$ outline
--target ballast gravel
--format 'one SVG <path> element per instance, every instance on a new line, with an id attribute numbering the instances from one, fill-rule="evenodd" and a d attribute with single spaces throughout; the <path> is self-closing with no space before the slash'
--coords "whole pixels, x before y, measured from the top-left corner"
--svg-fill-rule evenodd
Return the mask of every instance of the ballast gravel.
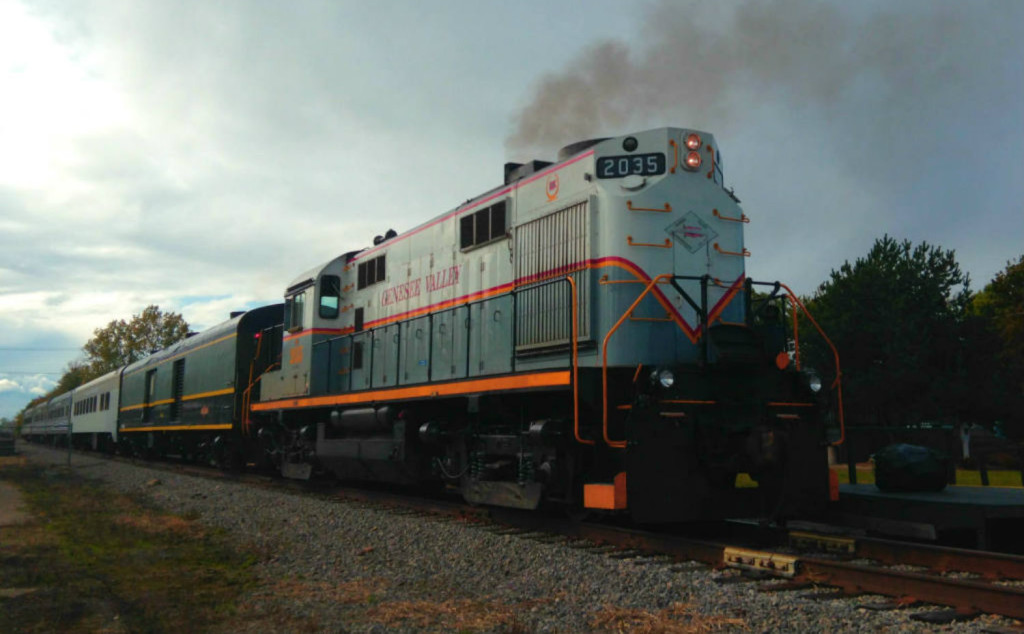
<path id="1" fill-rule="evenodd" d="M 980 632 L 1013 622 L 989 616 L 945 626 L 910 621 L 913 613 L 938 609 L 935 605 L 897 610 L 870 610 L 862 605 L 887 601 L 882 597 L 828 598 L 828 588 L 772 593 L 759 591 L 777 581 L 729 581 L 736 571 L 717 571 L 696 562 L 673 562 L 650 557 L 616 558 L 603 549 L 535 534 L 503 534 L 493 526 L 465 523 L 445 517 L 413 515 L 383 508 L 228 481 L 199 478 L 78 453 L 72 457 L 72 470 L 124 492 L 142 494 L 165 510 L 222 530 L 258 556 L 253 570 L 262 583 L 241 606 L 226 632 L 378 632 L 433 631 L 555 632 L 633 631 L 660 632 L 713 631 L 784 632 Z M 66 453 L 21 444 L 19 448 L 35 463 L 66 465 Z"/>

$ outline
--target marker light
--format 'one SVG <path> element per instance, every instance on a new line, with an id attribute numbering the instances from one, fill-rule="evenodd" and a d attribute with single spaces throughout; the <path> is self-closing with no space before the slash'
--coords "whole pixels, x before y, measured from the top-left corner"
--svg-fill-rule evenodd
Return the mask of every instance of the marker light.
<path id="1" fill-rule="evenodd" d="M 634 137 L 631 136 L 624 139 L 622 146 L 624 150 L 628 152 L 632 152 L 637 149 L 638 145 L 638 140 Z"/>
<path id="2" fill-rule="evenodd" d="M 691 171 L 697 170 L 701 165 L 702 159 L 699 153 L 695 151 L 691 151 L 686 156 L 684 162 L 684 167 Z"/>
<path id="3" fill-rule="evenodd" d="M 692 133 L 686 136 L 685 143 L 686 147 L 690 150 L 697 150 L 702 146 L 702 141 L 699 135 L 695 133 Z"/>

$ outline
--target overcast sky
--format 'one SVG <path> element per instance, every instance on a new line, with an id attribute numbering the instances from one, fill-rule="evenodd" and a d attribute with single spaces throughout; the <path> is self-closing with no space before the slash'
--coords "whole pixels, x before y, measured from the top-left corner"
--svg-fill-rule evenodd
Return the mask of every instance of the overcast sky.
<path id="1" fill-rule="evenodd" d="M 1024 248 L 1024 2 L 848 2 L 400 1 L 0 0 L 0 416 L 12 416 L 32 397 L 48 389 L 96 328 L 152 305 L 182 313 L 195 329 L 210 327 L 237 309 L 278 301 L 286 284 L 300 272 L 348 250 L 360 248 L 390 227 L 402 231 L 500 183 L 505 160 L 549 159 L 568 142 L 668 125 L 714 132 L 723 152 L 726 181 L 744 202 L 752 277 L 788 281 L 800 293 L 811 293 L 834 268 L 865 254 L 877 237 L 887 234 L 953 249 L 978 290 Z"/>

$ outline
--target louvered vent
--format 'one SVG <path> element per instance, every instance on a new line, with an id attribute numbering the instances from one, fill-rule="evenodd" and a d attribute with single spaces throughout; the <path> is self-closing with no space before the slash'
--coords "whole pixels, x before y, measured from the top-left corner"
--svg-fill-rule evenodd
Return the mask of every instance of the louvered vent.
<path id="1" fill-rule="evenodd" d="M 517 227 L 515 233 L 516 278 L 520 289 L 517 299 L 517 351 L 521 351 L 568 344 L 571 336 L 571 289 L 568 282 L 544 283 L 571 274 L 576 281 L 578 305 L 578 339 L 588 339 L 590 332 L 589 305 L 589 272 L 586 267 L 590 257 L 590 220 L 588 210 L 588 202 L 584 201 Z"/>

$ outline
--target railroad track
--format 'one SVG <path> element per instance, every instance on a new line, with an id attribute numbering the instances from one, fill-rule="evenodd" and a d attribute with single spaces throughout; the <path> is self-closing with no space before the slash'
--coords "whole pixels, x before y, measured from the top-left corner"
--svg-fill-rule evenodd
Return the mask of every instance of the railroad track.
<path id="1" fill-rule="evenodd" d="M 1024 560 L 1023 556 L 862 537 L 845 537 L 809 531 L 784 531 L 766 528 L 761 535 L 747 534 L 739 544 L 588 522 L 576 522 L 546 514 L 501 508 L 471 506 L 450 500 L 406 495 L 391 491 L 340 486 L 314 489 L 296 487 L 295 482 L 256 474 L 236 475 L 197 465 L 144 462 L 145 467 L 215 479 L 237 480 L 260 486 L 283 487 L 317 495 L 389 507 L 403 512 L 453 516 L 505 526 L 513 533 L 543 533 L 573 540 L 585 540 L 624 553 L 682 561 L 697 561 L 713 567 L 738 569 L 750 580 L 778 577 L 784 582 L 765 586 L 762 590 L 774 592 L 820 587 L 839 588 L 840 596 L 881 595 L 892 598 L 888 603 L 864 605 L 873 609 L 900 608 L 922 603 L 946 606 L 946 610 L 915 615 L 920 620 L 938 623 L 990 614 L 1024 620 Z M 109 457 L 114 460 L 135 463 L 131 458 Z M 96 454 L 75 452 L 90 457 L 108 457 Z M 771 546 L 750 546 L 752 541 Z"/>
<path id="2" fill-rule="evenodd" d="M 891 597 L 891 602 L 870 606 L 876 608 L 900 608 L 923 603 L 947 606 L 948 610 L 918 615 L 921 620 L 939 623 L 991 614 L 1024 620 L 1024 557 L 1020 556 L 875 539 L 838 537 L 805 531 L 789 531 L 789 543 L 780 548 L 764 549 L 647 531 L 595 524 L 576 524 L 496 509 L 490 514 L 496 520 L 525 530 L 555 532 L 572 538 L 588 540 L 642 553 L 670 556 L 677 560 L 696 560 L 717 568 L 738 568 L 754 579 L 778 577 L 787 581 L 764 588 L 774 592 L 826 586 L 838 588 L 845 596 L 875 594 Z M 824 551 L 825 555 L 805 554 L 812 550 Z M 923 570 L 904 570 L 909 566 Z"/>

